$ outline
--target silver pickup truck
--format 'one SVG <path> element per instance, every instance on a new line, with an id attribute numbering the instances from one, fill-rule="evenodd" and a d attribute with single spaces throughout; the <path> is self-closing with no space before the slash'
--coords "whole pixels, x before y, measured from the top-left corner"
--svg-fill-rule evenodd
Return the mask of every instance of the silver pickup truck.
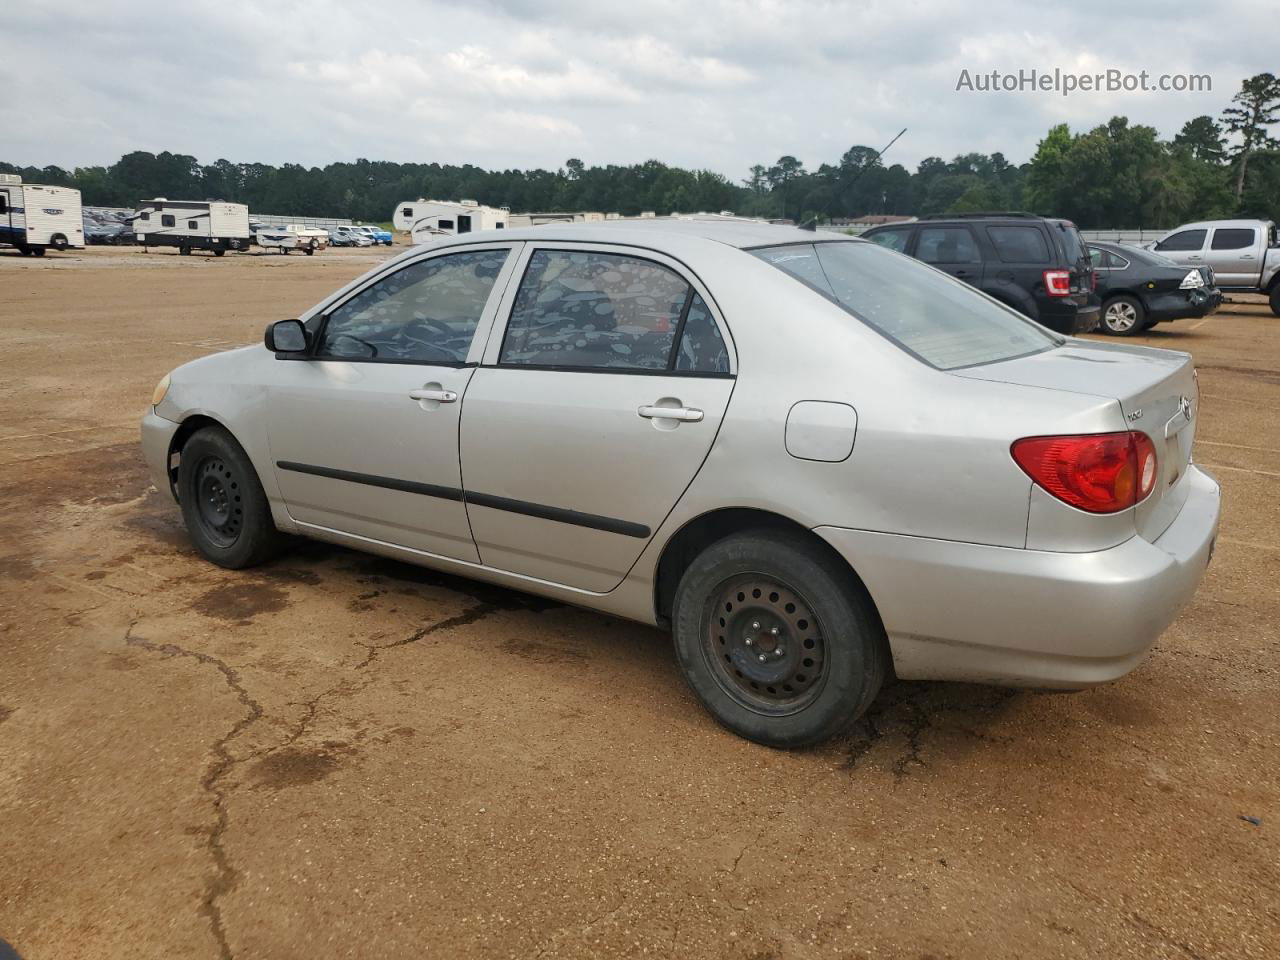
<path id="1" fill-rule="evenodd" d="M 1268 294 L 1271 310 L 1280 317 L 1280 249 L 1275 222 L 1259 220 L 1219 220 L 1185 224 L 1170 232 L 1149 247 L 1182 266 L 1209 266 L 1215 275 L 1217 284 L 1224 292 L 1248 292 Z"/>

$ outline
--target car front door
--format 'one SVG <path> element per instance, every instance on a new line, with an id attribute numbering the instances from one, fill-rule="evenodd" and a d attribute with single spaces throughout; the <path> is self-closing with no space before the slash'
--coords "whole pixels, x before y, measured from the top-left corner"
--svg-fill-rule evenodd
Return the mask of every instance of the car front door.
<path id="1" fill-rule="evenodd" d="M 469 519 L 483 564 L 591 592 L 607 592 L 620 582 L 701 467 L 717 433 L 734 384 L 730 343 L 706 291 L 678 264 L 658 254 L 615 246 L 528 245 L 518 270 L 520 284 L 510 284 L 500 314 L 510 318 L 500 336 L 498 323 L 462 405 L 461 459 Z"/>
<path id="2" fill-rule="evenodd" d="M 512 267 L 517 244 L 477 246 L 423 256 L 378 277 L 337 302 L 310 323 L 314 342 L 307 359 L 279 361 L 267 404 L 270 445 L 279 488 L 291 516 L 302 525 L 451 558 L 478 562 L 462 498 L 458 445 L 461 403 Z"/>
<path id="3" fill-rule="evenodd" d="M 1178 264 L 1188 266 L 1200 266 L 1205 262 L 1204 249 L 1206 245 L 1208 232 L 1206 229 L 1198 228 L 1177 232 L 1156 243 L 1153 249 Z"/>
<path id="4" fill-rule="evenodd" d="M 1261 269 L 1260 256 L 1263 250 L 1258 234 L 1259 230 L 1253 227 L 1217 227 L 1212 232 L 1205 260 L 1213 270 L 1219 285 L 1230 287 L 1245 287 L 1258 285 Z"/>
<path id="5" fill-rule="evenodd" d="M 918 259 L 976 286 L 981 286 L 983 278 L 983 260 L 975 237 L 968 226 L 923 226 L 918 229 L 914 256 Z"/>

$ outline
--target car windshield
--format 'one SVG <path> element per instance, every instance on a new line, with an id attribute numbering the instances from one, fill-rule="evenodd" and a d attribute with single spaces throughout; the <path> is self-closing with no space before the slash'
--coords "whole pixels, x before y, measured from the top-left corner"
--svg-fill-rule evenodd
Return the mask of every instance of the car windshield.
<path id="1" fill-rule="evenodd" d="M 1049 331 L 939 271 L 871 243 L 835 241 L 770 247 L 750 251 L 828 298 L 909 353 L 937 369 L 949 370 L 1005 360 L 1047 350 L 1064 342 Z"/>

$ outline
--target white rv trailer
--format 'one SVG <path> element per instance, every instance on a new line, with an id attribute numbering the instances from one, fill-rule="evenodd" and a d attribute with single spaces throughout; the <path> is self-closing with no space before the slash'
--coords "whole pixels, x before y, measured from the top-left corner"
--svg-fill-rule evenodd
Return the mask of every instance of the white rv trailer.
<path id="1" fill-rule="evenodd" d="M 72 247 L 84 248 L 81 192 L 69 187 L 24 184 L 18 174 L 0 174 L 0 244 L 12 244 L 25 255 L 43 255 L 48 248 L 61 251 Z"/>
<path id="2" fill-rule="evenodd" d="M 419 234 L 423 239 L 414 239 L 414 243 L 427 242 L 442 235 L 456 235 L 490 229 L 503 229 L 507 226 L 509 213 L 508 209 L 483 206 L 473 200 L 451 201 L 420 199 L 413 201 L 406 201 L 396 206 L 392 220 L 393 226 L 398 230 Z"/>
<path id="3" fill-rule="evenodd" d="M 220 257 L 228 250 L 247 250 L 252 238 L 247 205 L 222 202 L 179 201 L 157 198 L 139 205 L 134 221 L 134 230 L 137 242 L 145 246 L 176 246 L 181 254 L 189 254 L 192 249 L 209 249 Z"/>
<path id="4" fill-rule="evenodd" d="M 509 218 L 509 227 L 514 228 L 554 224 L 563 224 L 581 222 L 602 222 L 610 217 L 604 213 L 591 211 L 580 211 L 578 212 L 536 212 L 511 214 Z"/>

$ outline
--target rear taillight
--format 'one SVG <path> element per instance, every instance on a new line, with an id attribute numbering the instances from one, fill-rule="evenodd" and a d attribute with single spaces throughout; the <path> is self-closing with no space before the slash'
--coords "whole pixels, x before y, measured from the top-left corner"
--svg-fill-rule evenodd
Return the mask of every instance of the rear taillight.
<path id="1" fill-rule="evenodd" d="M 1045 270 L 1042 275 L 1046 291 L 1050 296 L 1067 296 L 1070 292 L 1070 273 L 1066 270 Z"/>
<path id="2" fill-rule="evenodd" d="M 1096 270 L 1091 273 L 1091 291 L 1096 291 L 1099 279 L 1099 274 Z"/>
<path id="3" fill-rule="evenodd" d="M 1145 433 L 1130 431 L 1117 433 L 1034 437 L 1020 439 L 1012 444 L 1011 453 L 1015 461 L 1038 485 L 1060 500 L 1085 511 L 1102 514 L 1125 510 L 1144 500 L 1154 489 L 1157 473 L 1157 459 L 1154 444 Z"/>

